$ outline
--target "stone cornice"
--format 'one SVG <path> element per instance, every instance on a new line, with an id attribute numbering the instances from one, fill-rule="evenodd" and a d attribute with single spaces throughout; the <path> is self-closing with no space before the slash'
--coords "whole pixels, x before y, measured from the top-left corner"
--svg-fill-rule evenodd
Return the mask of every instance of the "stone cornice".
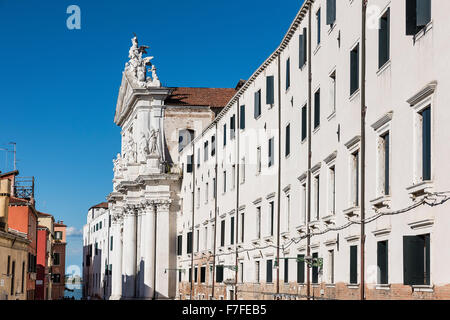
<path id="1" fill-rule="evenodd" d="M 393 111 L 390 111 L 384 115 L 373 124 L 372 127 L 375 131 L 379 130 L 382 126 L 391 121 L 393 117 Z"/>
<path id="2" fill-rule="evenodd" d="M 354 137 L 353 138 L 346 143 L 345 142 L 345 146 L 347 149 L 351 149 L 359 143 L 361 139 L 361 135 L 360 137 L 359 135 Z"/>
<path id="3" fill-rule="evenodd" d="M 335 151 L 331 154 L 326 158 L 325 158 L 324 162 L 328 165 L 337 158 L 337 151 Z"/>
<path id="4" fill-rule="evenodd" d="M 413 106 L 419 103 L 434 93 L 436 89 L 437 85 L 437 81 L 432 81 L 423 88 L 417 93 L 409 99 L 407 101 L 410 106 Z"/>

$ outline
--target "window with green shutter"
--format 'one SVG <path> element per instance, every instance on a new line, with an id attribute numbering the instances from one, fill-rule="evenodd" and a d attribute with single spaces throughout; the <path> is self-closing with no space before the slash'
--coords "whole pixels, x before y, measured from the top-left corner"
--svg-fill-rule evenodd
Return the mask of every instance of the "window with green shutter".
<path id="1" fill-rule="evenodd" d="M 319 267 L 317 262 L 318 260 L 318 253 L 313 253 L 312 256 L 314 264 L 313 263 L 312 272 L 312 283 L 314 284 L 318 284 L 319 272 Z"/>
<path id="2" fill-rule="evenodd" d="M 307 136 L 307 107 L 306 105 L 302 107 L 301 114 L 301 121 L 302 125 L 301 132 L 301 140 L 304 141 L 306 140 Z"/>
<path id="3" fill-rule="evenodd" d="M 288 58 L 286 62 L 286 89 L 287 91 L 290 87 L 290 58 Z"/>
<path id="4" fill-rule="evenodd" d="M 351 51 L 350 56 L 350 95 L 353 95 L 359 88 L 359 44 Z"/>
<path id="5" fill-rule="evenodd" d="M 233 245 L 234 245 L 235 237 L 235 218 L 233 217 L 231 217 L 230 228 L 230 244 Z"/>
<path id="6" fill-rule="evenodd" d="M 358 280 L 357 265 L 358 261 L 357 260 L 357 252 L 358 246 L 351 246 L 350 249 L 350 284 L 357 284 Z"/>
<path id="7" fill-rule="evenodd" d="M 301 69 L 306 64 L 307 60 L 307 28 L 303 28 L 303 33 L 299 35 L 299 68 Z"/>
<path id="8" fill-rule="evenodd" d="M 240 129 L 243 130 L 245 129 L 245 105 L 241 105 L 240 108 Z"/>
<path id="9" fill-rule="evenodd" d="M 406 35 L 415 35 L 421 30 L 428 25 L 429 22 L 431 22 L 431 0 L 405 0 L 406 4 L 405 8 L 406 10 Z"/>
<path id="10" fill-rule="evenodd" d="M 336 0 L 327 0 L 327 25 L 333 26 L 336 20 Z"/>
<path id="11" fill-rule="evenodd" d="M 266 267 L 266 283 L 272 283 L 273 281 L 273 261 L 271 260 L 267 260 Z"/>
<path id="12" fill-rule="evenodd" d="M 403 256 L 404 278 L 404 285 L 430 285 L 430 234 L 424 234 L 426 235 L 410 236 L 403 236 Z"/>
<path id="13" fill-rule="evenodd" d="M 187 235 L 187 254 L 191 254 L 193 250 L 193 243 L 192 232 L 188 232 Z"/>
<path id="14" fill-rule="evenodd" d="M 321 100 L 320 89 L 316 91 L 316 92 L 314 95 L 314 129 L 317 129 L 320 125 L 320 108 Z"/>
<path id="15" fill-rule="evenodd" d="M 380 18 L 379 39 L 379 68 L 383 67 L 390 59 L 390 8 L 388 8 L 384 15 Z"/>
<path id="16" fill-rule="evenodd" d="M 290 155 L 290 125 L 289 123 L 286 127 L 286 132 L 285 149 L 285 155 L 288 156 Z"/>
<path id="17" fill-rule="evenodd" d="M 271 105 L 275 104 L 274 103 L 274 76 L 267 76 L 266 79 L 266 104 Z"/>
<path id="18" fill-rule="evenodd" d="M 261 90 L 258 90 L 254 95 L 254 118 L 257 119 L 261 114 Z"/>
<path id="19" fill-rule="evenodd" d="M 297 255 L 297 283 L 302 284 L 305 282 L 305 264 L 304 260 L 305 256 L 303 255 Z"/>
<path id="20" fill-rule="evenodd" d="M 378 276 L 378 284 L 388 284 L 388 241 L 381 241 L 377 243 L 377 256 Z"/>
<path id="21" fill-rule="evenodd" d="M 427 108 L 423 110 L 420 114 L 422 122 L 422 180 L 427 181 L 431 180 L 431 107 L 427 107 Z"/>

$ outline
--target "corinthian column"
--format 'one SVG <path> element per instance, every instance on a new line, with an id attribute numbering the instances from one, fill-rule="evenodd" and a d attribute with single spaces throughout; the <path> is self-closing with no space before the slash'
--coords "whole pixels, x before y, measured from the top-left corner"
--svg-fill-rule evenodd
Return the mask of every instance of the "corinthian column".
<path id="1" fill-rule="evenodd" d="M 113 242 L 112 259 L 112 281 L 111 300 L 120 300 L 122 296 L 122 228 L 123 216 L 119 215 L 115 215 L 113 218 L 112 227 Z"/>
<path id="2" fill-rule="evenodd" d="M 148 202 L 145 207 L 144 213 L 142 219 L 141 247 L 142 257 L 144 269 L 143 283 L 142 298 L 147 299 L 151 299 L 153 296 L 153 291 L 154 285 L 153 281 L 154 267 L 153 269 L 154 263 L 154 205 Z"/>
<path id="3" fill-rule="evenodd" d="M 136 265 L 136 214 L 134 208 L 128 208 L 125 212 L 124 216 L 123 239 L 123 283 L 122 281 L 123 289 L 123 296 L 126 298 L 135 298 Z"/>

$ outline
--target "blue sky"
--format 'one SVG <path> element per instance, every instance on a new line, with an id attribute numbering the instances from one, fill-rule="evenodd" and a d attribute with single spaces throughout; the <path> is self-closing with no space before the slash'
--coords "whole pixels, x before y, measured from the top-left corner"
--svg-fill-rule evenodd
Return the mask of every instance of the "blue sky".
<path id="1" fill-rule="evenodd" d="M 120 150 L 120 130 L 113 122 L 117 95 L 133 32 L 137 34 L 141 44 L 149 45 L 162 85 L 169 86 L 213 87 L 234 87 L 240 79 L 247 79 L 255 70 L 277 47 L 300 7 L 303 0 L 285 0 L 275 3 L 268 0 L 227 0 L 157 1 L 55 0 L 51 1 L 15 0 L 0 0 L 0 107 L 0 149 L 12 141 L 17 143 L 18 168 L 21 176 L 35 176 L 37 209 L 54 215 L 56 220 L 62 220 L 70 227 L 80 231 L 85 222 L 87 210 L 93 205 L 103 201 L 112 188 L 112 160 Z M 82 241 L 80 235 L 68 237 L 67 264 L 81 265 Z M 67 7 L 74 4 L 81 8 L 81 30 L 70 30 L 66 27 Z M 10 153 L 7 166 L 4 152 L 0 150 L 0 170 L 4 172 L 12 169 L 12 156 Z"/>

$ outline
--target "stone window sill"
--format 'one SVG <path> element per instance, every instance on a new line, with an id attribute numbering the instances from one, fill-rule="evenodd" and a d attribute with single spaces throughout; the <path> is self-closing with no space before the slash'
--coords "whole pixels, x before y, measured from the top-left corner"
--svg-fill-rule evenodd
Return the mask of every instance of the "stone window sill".
<path id="1" fill-rule="evenodd" d="M 360 93 L 360 89 L 358 88 L 349 98 L 350 101 L 353 101 Z"/>
<path id="2" fill-rule="evenodd" d="M 376 76 L 379 76 L 383 74 L 386 70 L 390 68 L 391 64 L 391 60 L 388 60 L 384 65 L 380 67 L 376 74 L 378 75 Z"/>
<path id="3" fill-rule="evenodd" d="M 389 284 L 377 284 L 376 286 L 376 290 L 385 290 L 387 291 L 391 289 L 391 285 Z"/>
<path id="4" fill-rule="evenodd" d="M 407 188 L 407 190 L 410 195 L 413 199 L 424 195 L 428 192 L 431 192 L 433 187 L 433 181 L 423 181 L 418 183 L 417 183 Z"/>
<path id="5" fill-rule="evenodd" d="M 392 197 L 388 195 L 384 195 L 370 201 L 371 204 L 374 208 L 379 209 L 384 207 L 389 208 L 390 206 L 391 198 Z"/>
<path id="6" fill-rule="evenodd" d="M 349 218 L 354 217 L 359 217 L 360 213 L 360 207 L 358 206 L 359 207 L 354 207 L 347 209 L 343 211 L 343 214 Z"/>
<path id="7" fill-rule="evenodd" d="M 347 287 L 350 289 L 359 289 L 360 287 L 360 285 L 358 284 L 347 284 Z"/>
<path id="8" fill-rule="evenodd" d="M 412 286 L 413 292 L 434 292 L 434 286 L 432 285 L 414 285 Z"/>

